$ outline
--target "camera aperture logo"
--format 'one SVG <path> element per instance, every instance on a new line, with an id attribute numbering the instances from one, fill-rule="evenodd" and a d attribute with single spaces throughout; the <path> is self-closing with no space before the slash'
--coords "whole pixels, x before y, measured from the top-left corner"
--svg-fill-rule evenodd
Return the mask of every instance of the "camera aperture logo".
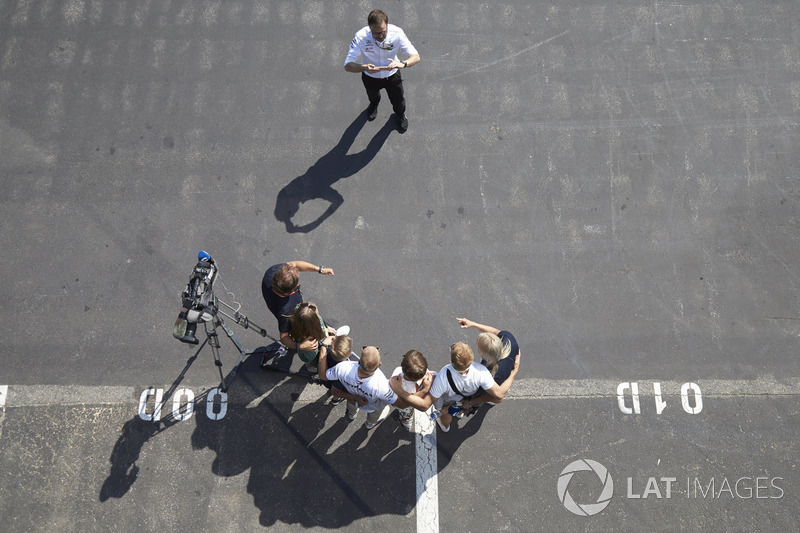
<path id="1" fill-rule="evenodd" d="M 613 480 L 607 469 L 601 464 L 595 461 L 587 459 L 582 459 L 570 463 L 561 473 L 559 477 L 557 486 L 559 499 L 566 509 L 575 514 L 581 516 L 591 516 L 599 513 L 607 507 L 613 495 Z M 568 490 L 569 484 L 575 474 L 582 471 L 593 471 L 597 476 L 602 484 L 602 490 L 595 503 L 590 503 L 580 504 L 574 501 Z"/>

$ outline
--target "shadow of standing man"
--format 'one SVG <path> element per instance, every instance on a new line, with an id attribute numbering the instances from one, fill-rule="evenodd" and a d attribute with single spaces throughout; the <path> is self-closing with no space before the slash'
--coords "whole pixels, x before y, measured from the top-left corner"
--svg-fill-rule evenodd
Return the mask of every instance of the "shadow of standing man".
<path id="1" fill-rule="evenodd" d="M 363 151 L 352 154 L 347 153 L 367 120 L 367 113 L 361 113 L 346 129 L 337 145 L 321 158 L 302 175 L 294 179 L 278 193 L 274 212 L 277 220 L 284 223 L 288 233 L 307 233 L 317 228 L 343 204 L 344 198 L 331 186 L 339 180 L 352 176 L 367 166 L 380 150 L 394 128 L 392 122 L 388 121 L 375 135 Z M 299 226 L 292 220 L 302 204 L 314 199 L 321 199 L 329 203 L 328 208 L 314 221 Z"/>

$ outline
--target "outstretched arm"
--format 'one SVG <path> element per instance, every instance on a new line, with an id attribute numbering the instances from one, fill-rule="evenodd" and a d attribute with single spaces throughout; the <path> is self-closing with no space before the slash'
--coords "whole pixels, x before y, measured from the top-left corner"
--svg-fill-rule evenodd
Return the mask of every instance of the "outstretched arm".
<path id="1" fill-rule="evenodd" d="M 465 409 L 471 406 L 479 405 L 486 402 L 501 403 L 510 389 L 514 381 L 519 369 L 520 359 L 520 354 L 518 353 L 515 358 L 514 365 L 508 378 L 500 385 L 495 384 L 490 389 L 480 396 L 471 400 L 464 400 L 462 403 L 462 408 Z"/>
<path id="2" fill-rule="evenodd" d="M 333 276 L 334 272 L 332 268 L 328 267 L 324 267 L 321 265 L 317 266 L 311 263 L 301 260 L 288 262 L 288 264 L 295 266 L 300 272 L 319 272 L 317 273 Z"/>
<path id="3" fill-rule="evenodd" d="M 457 318 L 458 323 L 462 329 L 475 328 L 481 332 L 492 333 L 496 335 L 500 333 L 500 330 L 494 327 L 482 324 L 480 324 L 465 318 Z"/>

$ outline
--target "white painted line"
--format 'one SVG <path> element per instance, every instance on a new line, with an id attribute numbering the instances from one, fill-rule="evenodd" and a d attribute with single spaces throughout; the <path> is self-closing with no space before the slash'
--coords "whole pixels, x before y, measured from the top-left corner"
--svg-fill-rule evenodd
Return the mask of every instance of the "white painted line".
<path id="1" fill-rule="evenodd" d="M 762 376 L 755 380 L 731 380 L 697 379 L 693 376 L 689 376 L 683 381 L 676 381 L 652 379 L 638 379 L 632 375 L 630 379 L 608 380 L 562 380 L 528 379 L 516 380 L 506 398 L 527 399 L 583 398 L 604 397 L 613 397 L 617 395 L 617 389 L 621 382 L 638 382 L 639 395 L 644 396 L 656 396 L 654 383 L 660 383 L 658 390 L 670 395 L 678 395 L 686 382 L 694 382 L 700 385 L 704 397 L 757 396 L 800 395 L 800 378 L 778 378 Z"/>
<path id="2" fill-rule="evenodd" d="M 137 404 L 139 396 L 138 391 L 133 387 L 91 386 L 64 386 L 42 385 L 13 385 L 13 393 L 9 401 L 9 405 L 18 406 L 80 405 L 93 404 L 123 404 L 132 402 Z"/>
<path id="3" fill-rule="evenodd" d="M 554 380 L 530 378 L 516 380 L 506 399 L 611 398 L 616 397 L 618 386 L 623 382 L 638 382 L 639 396 L 648 397 L 656 395 L 655 382 L 664 396 L 680 397 L 683 384 L 690 382 L 698 384 L 704 397 L 800 395 L 800 378 L 788 377 L 779 378 L 762 376 L 754 380 L 727 380 L 703 379 L 687 376 L 684 381 L 649 379 L 638 379 L 636 375 L 616 380 Z M 9 385 L 1 385 L 0 390 L 0 405 L 27 406 L 110 404 L 138 403 L 140 392 L 151 387 L 55 385 L 12 385 L 13 393 L 8 392 Z M 291 379 L 267 393 L 273 401 L 285 401 L 293 404 L 313 402 L 327 394 L 327 389 L 316 385 L 294 385 Z M 186 386 L 198 394 L 209 390 L 208 384 Z M 229 407 L 236 405 L 237 396 L 229 399 Z M 252 408 L 254 400 L 246 400 Z M 267 394 L 263 394 L 257 400 L 263 399 Z M 163 389 L 167 390 L 169 386 L 164 384 Z"/>
<path id="4" fill-rule="evenodd" d="M 436 423 L 430 419 L 429 413 L 423 413 L 415 410 L 413 420 L 416 445 L 416 487 L 417 499 L 416 512 L 418 533 L 439 533 L 438 506 L 438 496 Z"/>

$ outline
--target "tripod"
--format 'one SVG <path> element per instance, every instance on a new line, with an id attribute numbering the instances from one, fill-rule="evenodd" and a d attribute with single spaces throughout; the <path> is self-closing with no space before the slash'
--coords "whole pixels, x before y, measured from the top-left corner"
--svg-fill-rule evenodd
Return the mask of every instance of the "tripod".
<path id="1" fill-rule="evenodd" d="M 229 386 L 235 377 L 241 364 L 246 356 L 251 355 L 253 351 L 246 351 L 242 345 L 220 315 L 224 315 L 246 329 L 253 329 L 263 337 L 267 337 L 278 343 L 278 340 L 267 334 L 265 329 L 249 320 L 247 316 L 239 312 L 237 309 L 214 296 L 212 305 L 215 310 L 212 320 L 203 323 L 207 337 L 196 353 L 200 352 L 207 342 L 211 346 L 215 363 L 218 369 L 221 381 L 220 388 L 222 392 L 227 392 Z M 227 377 L 223 376 L 219 337 L 216 330 L 219 325 L 238 350 L 241 355 Z M 217 304 L 221 305 L 230 310 L 233 314 L 229 314 L 221 309 Z"/>

